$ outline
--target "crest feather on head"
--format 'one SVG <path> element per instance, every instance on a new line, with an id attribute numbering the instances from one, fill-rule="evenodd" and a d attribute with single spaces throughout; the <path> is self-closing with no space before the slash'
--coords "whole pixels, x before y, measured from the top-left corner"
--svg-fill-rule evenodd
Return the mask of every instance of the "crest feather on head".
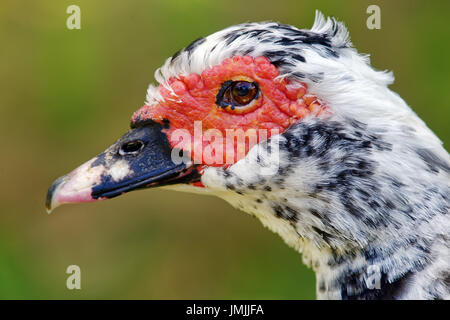
<path id="1" fill-rule="evenodd" d="M 321 11 L 316 10 L 315 20 L 311 29 L 311 32 L 319 33 L 328 35 L 331 41 L 333 46 L 338 47 L 352 47 L 349 33 L 344 23 L 336 20 L 334 17 L 325 17 Z"/>

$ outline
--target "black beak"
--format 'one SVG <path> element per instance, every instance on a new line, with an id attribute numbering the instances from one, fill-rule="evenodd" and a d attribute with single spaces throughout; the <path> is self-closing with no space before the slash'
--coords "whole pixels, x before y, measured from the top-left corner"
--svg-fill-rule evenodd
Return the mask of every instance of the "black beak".
<path id="1" fill-rule="evenodd" d="M 87 202 L 112 198 L 136 189 L 180 183 L 186 183 L 198 181 L 200 176 L 190 160 L 180 161 L 171 159 L 179 159 L 179 150 L 172 149 L 161 124 L 151 121 L 133 128 L 126 133 L 103 153 L 84 164 L 67 175 L 57 179 L 49 189 L 46 201 L 47 212 L 49 212 L 60 204 L 66 203 Z M 173 158 L 173 154 L 178 155 Z"/>

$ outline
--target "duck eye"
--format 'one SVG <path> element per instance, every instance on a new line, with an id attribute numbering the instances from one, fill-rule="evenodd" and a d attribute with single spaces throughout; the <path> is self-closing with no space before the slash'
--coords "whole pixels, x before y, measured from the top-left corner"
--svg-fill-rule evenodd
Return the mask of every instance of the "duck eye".
<path id="1" fill-rule="evenodd" d="M 259 87 L 256 82 L 242 81 L 230 81 L 232 80 L 224 82 L 217 96 L 216 104 L 221 107 L 224 108 L 230 107 L 233 111 L 236 108 L 246 106 L 254 100 L 258 98 L 259 92 Z"/>
<path id="2" fill-rule="evenodd" d="M 139 152 L 142 148 L 144 145 L 144 143 L 142 141 L 138 140 L 133 140 L 131 141 L 126 142 L 120 147 L 119 152 L 119 154 L 123 156 L 124 155 L 131 154 L 135 154 Z"/>

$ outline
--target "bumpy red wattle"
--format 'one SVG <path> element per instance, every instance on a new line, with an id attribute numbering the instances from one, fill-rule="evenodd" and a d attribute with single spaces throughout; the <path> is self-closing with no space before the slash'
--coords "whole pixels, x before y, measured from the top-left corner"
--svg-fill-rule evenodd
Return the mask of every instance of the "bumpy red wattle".
<path id="1" fill-rule="evenodd" d="M 215 129 L 219 130 L 225 139 L 226 130 L 242 129 L 244 132 L 250 129 L 267 129 L 267 139 L 271 134 L 270 129 L 276 129 L 281 133 L 290 125 L 306 115 L 321 109 L 321 105 L 315 97 L 306 94 L 306 85 L 298 82 L 292 82 L 285 78 L 278 78 L 279 72 L 275 66 L 265 57 L 236 56 L 224 60 L 221 64 L 205 70 L 200 74 L 180 75 L 169 79 L 166 84 L 160 85 L 158 89 L 163 99 L 160 103 L 145 105 L 135 112 L 131 119 L 133 123 L 151 119 L 158 122 L 169 121 L 169 128 L 164 130 L 174 148 L 179 141 L 170 138 L 176 129 L 185 129 L 194 137 L 194 125 L 195 121 L 201 121 L 202 130 Z M 247 113 L 238 114 L 216 105 L 216 96 L 225 81 L 238 79 L 242 77 L 252 79 L 258 83 L 260 90 L 260 95 L 257 101 L 257 106 Z M 209 141 L 202 141 L 203 148 L 207 148 Z M 195 158 L 197 163 L 204 163 L 204 159 Z M 235 161 L 239 160 L 236 150 L 234 148 Z M 245 155 L 250 147 L 247 142 L 245 149 Z M 193 140 L 191 147 L 184 147 L 184 149 L 193 149 Z M 224 160 L 228 151 L 224 148 Z"/>

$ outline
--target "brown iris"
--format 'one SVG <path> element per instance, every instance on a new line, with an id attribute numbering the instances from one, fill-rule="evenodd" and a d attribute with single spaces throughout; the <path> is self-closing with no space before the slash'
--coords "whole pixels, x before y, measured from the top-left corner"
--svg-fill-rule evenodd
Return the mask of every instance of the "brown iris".
<path id="1" fill-rule="evenodd" d="M 230 80 L 223 83 L 221 88 L 218 93 L 216 99 L 216 104 L 219 106 L 224 108 L 229 107 L 233 110 L 240 107 L 246 106 L 254 100 L 258 98 L 259 90 L 258 84 L 256 82 L 242 81 L 234 81 Z"/>

